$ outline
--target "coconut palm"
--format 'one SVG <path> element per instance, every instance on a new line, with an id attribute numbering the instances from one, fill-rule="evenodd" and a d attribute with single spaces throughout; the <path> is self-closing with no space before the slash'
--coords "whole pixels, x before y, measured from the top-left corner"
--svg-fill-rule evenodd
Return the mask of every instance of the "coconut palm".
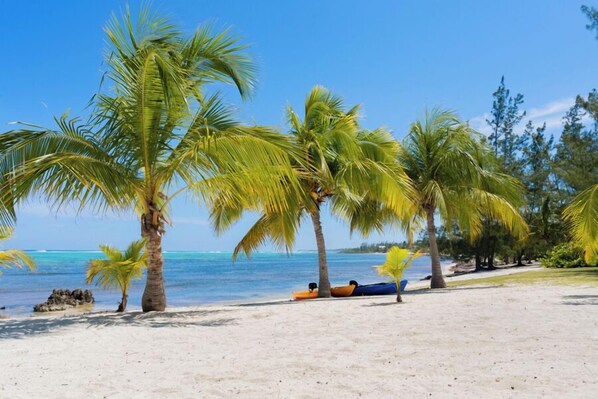
<path id="1" fill-rule="evenodd" d="M 27 268 L 33 271 L 36 267 L 35 261 L 28 255 L 24 252 L 19 250 L 0 250 L 0 267 L 9 268 L 14 267 L 24 269 L 22 268 Z M 12 236 L 14 230 L 10 227 L 4 226 L 0 226 L 0 241 L 4 241 L 8 239 Z M 0 275 L 2 274 L 0 271 Z"/>
<path id="2" fill-rule="evenodd" d="M 526 236 L 528 228 L 517 208 L 522 204 L 520 183 L 514 178 L 498 171 L 489 149 L 469 126 L 461 122 L 453 112 L 436 109 L 425 113 L 424 118 L 412 124 L 409 133 L 403 141 L 404 151 L 400 153 L 399 159 L 407 174 L 411 178 L 417 194 L 417 209 L 414 213 L 414 220 L 425 221 L 429 240 L 432 273 L 431 288 L 446 287 L 442 273 L 436 237 L 435 217 L 438 216 L 447 229 L 452 229 L 456 225 L 462 231 L 467 231 L 471 240 L 479 235 L 485 220 L 500 222 L 517 237 L 522 238 Z"/>
<path id="3" fill-rule="evenodd" d="M 386 276 L 392 278 L 397 287 L 397 295 L 396 302 L 402 302 L 400 286 L 400 282 L 403 276 L 404 270 L 410 267 L 413 260 L 421 256 L 419 251 L 410 254 L 409 250 L 401 248 L 397 246 L 394 246 L 388 251 L 385 263 L 382 265 L 374 267 L 381 276 Z"/>
<path id="4" fill-rule="evenodd" d="M 108 289 L 120 289 L 122 298 L 117 310 L 117 312 L 124 312 L 126 308 L 127 304 L 128 291 L 132 280 L 137 280 L 141 278 L 147 265 L 147 255 L 144 250 L 145 244 L 144 240 L 138 240 L 131 243 L 124 252 L 121 251 L 116 248 L 109 245 L 100 245 L 100 249 L 108 259 L 94 259 L 89 262 L 87 272 L 87 285 L 93 282 L 102 287 Z"/>
<path id="5" fill-rule="evenodd" d="M 585 259 L 587 263 L 592 263 L 598 260 L 598 183 L 583 191 L 575 197 L 564 211 L 564 219 L 570 223 L 573 239 L 583 247 L 585 252 Z"/>
<path id="6" fill-rule="evenodd" d="M 358 230 L 366 234 L 373 229 L 382 230 L 385 220 L 380 216 L 408 219 L 408 211 L 411 205 L 410 195 L 411 191 L 407 178 L 396 162 L 400 149 L 399 145 L 388 132 L 382 129 L 372 130 L 361 130 L 358 123 L 359 106 L 346 110 L 342 99 L 323 87 L 315 86 L 306 98 L 303 119 L 289 106 L 286 114 L 290 125 L 289 136 L 293 139 L 294 151 L 293 165 L 301 184 L 301 191 L 288 190 L 284 197 L 287 208 L 281 212 L 265 211 L 238 244 L 234 252 L 235 258 L 242 250 L 247 256 L 269 238 L 277 246 L 291 250 L 300 224 L 307 218 L 311 219 L 317 243 L 319 272 L 319 297 L 330 297 L 330 290 L 325 243 L 321 221 L 322 207 L 329 202 L 332 213 L 349 222 L 351 230 Z M 224 204 L 218 204 L 213 209 L 212 217 L 217 230 L 222 232 L 241 217 L 240 207 L 228 207 Z"/>
<path id="7" fill-rule="evenodd" d="M 206 88 L 209 83 L 221 82 L 234 84 L 243 98 L 249 95 L 255 83 L 255 67 L 242 45 L 226 31 L 214 34 L 208 27 L 199 28 L 189 38 L 182 34 L 171 22 L 145 9 L 134 24 L 128 9 L 120 20 L 114 16 L 105 28 L 109 45 L 105 60 L 107 68 L 105 79 L 110 85 L 93 98 L 93 116 L 85 123 L 65 116 L 56 119 L 57 130 L 27 124 L 0 136 L 0 148 L 5 149 L 0 157 L 0 176 L 4 177 L 3 191 L 17 202 L 35 193 L 45 197 L 57 207 L 76 202 L 82 209 L 136 211 L 140 218 L 142 238 L 146 241 L 148 261 L 147 280 L 142 300 L 143 311 L 162 311 L 166 306 L 163 278 L 162 237 L 169 222 L 168 209 L 172 199 L 183 193 L 208 204 L 214 200 L 254 209 L 260 206 L 273 211 L 281 210 L 284 204 L 278 200 L 282 182 L 292 183 L 292 177 L 281 179 L 285 169 L 289 171 L 287 139 L 270 129 L 254 126 L 243 126 L 235 118 L 231 107 L 226 105 L 218 95 L 207 95 Z"/>

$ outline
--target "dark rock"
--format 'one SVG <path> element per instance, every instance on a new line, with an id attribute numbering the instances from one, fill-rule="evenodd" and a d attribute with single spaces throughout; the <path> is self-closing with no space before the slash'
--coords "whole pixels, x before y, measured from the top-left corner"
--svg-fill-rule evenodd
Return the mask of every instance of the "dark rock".
<path id="1" fill-rule="evenodd" d="M 91 291 L 78 289 L 71 291 L 67 289 L 54 289 L 51 295 L 50 295 L 45 303 L 38 304 L 33 307 L 34 312 L 41 312 L 62 311 L 84 305 L 93 304 L 95 301 Z"/>
<path id="2" fill-rule="evenodd" d="M 431 280 L 432 276 L 430 275 L 429 275 L 425 277 L 420 280 L 420 281 Z"/>

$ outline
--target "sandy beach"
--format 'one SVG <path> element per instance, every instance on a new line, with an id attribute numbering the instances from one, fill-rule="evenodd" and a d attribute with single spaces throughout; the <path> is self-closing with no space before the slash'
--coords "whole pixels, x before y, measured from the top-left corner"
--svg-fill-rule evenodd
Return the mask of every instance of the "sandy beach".
<path id="1" fill-rule="evenodd" d="M 185 309 L 171 309 L 164 313 L 91 314 L 74 316 L 17 318 L 0 321 L 0 397 L 5 398 L 165 398 L 216 398 L 233 396 L 247 398 L 375 397 L 542 398 L 592 398 L 598 395 L 598 304 L 595 288 L 582 287 L 536 285 L 532 286 L 476 287 L 412 291 L 404 295 L 405 304 L 396 305 L 392 296 L 201 307 Z"/>

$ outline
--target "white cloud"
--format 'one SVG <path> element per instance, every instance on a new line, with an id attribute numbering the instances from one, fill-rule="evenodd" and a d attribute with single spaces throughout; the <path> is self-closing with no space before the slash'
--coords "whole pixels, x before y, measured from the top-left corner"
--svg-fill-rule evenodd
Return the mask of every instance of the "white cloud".
<path id="1" fill-rule="evenodd" d="M 571 97 L 567 97 L 559 100 L 553 101 L 541 106 L 528 109 L 524 118 L 515 129 L 515 134 L 521 134 L 524 130 L 526 123 L 531 120 L 535 127 L 539 127 L 546 122 L 546 132 L 550 134 L 560 134 L 563 126 L 563 118 L 568 110 L 575 102 L 575 98 Z M 470 118 L 469 122 L 472 128 L 486 135 L 491 134 L 491 129 L 486 120 L 492 118 L 488 111 L 487 113 Z M 582 123 L 588 123 L 590 118 L 586 115 L 582 120 Z"/>
<path id="2" fill-rule="evenodd" d="M 469 121 L 470 126 L 475 130 L 488 136 L 491 132 L 491 127 L 487 124 L 486 120 L 490 119 L 491 117 L 490 113 L 484 113 L 484 114 L 471 118 Z"/>
<path id="3" fill-rule="evenodd" d="M 575 98 L 567 98 L 552 102 L 538 108 L 532 108 L 527 111 L 526 118 L 534 120 L 542 119 L 544 117 L 549 117 L 560 116 L 561 119 L 568 109 L 575 104 Z"/>

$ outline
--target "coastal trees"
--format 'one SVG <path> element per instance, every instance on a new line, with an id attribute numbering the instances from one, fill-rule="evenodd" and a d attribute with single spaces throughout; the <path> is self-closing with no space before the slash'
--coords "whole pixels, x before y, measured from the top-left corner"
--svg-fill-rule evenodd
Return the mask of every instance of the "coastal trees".
<path id="1" fill-rule="evenodd" d="M 486 121 L 492 130 L 489 140 L 496 156 L 499 157 L 504 165 L 509 165 L 513 160 L 517 139 L 513 129 L 522 119 L 526 115 L 525 111 L 520 112 L 519 107 L 523 104 L 524 100 L 523 95 L 519 93 L 513 98 L 510 94 L 510 90 L 506 88 L 505 83 L 504 76 L 502 76 L 498 90 L 492 94 L 494 98 L 492 112 L 492 119 Z"/>
<path id="2" fill-rule="evenodd" d="M 138 240 L 131 243 L 125 251 L 121 251 L 116 248 L 109 245 L 100 245 L 100 249 L 108 259 L 95 259 L 90 261 L 87 270 L 87 284 L 91 284 L 94 281 L 103 288 L 112 289 L 119 289 L 121 292 L 121 301 L 116 312 L 124 312 L 127 305 L 128 290 L 132 280 L 137 280 L 141 278 L 143 274 L 143 270 L 147 265 L 147 254 L 144 250 L 145 244 L 144 240 Z"/>
<path id="3" fill-rule="evenodd" d="M 86 122 L 65 116 L 56 119 L 57 128 L 53 129 L 27 124 L 0 136 L 0 174 L 4 179 L 0 191 L 7 200 L 21 201 L 33 194 L 41 195 L 58 207 L 71 203 L 101 211 L 108 209 L 137 212 L 147 251 L 147 279 L 142 301 L 142 311 L 162 311 L 166 306 L 163 278 L 162 237 L 169 222 L 168 211 L 172 199 L 184 192 L 201 202 L 233 203 L 254 210 L 259 206 L 272 211 L 280 211 L 285 207 L 278 192 L 292 190 L 294 179 L 288 158 L 291 149 L 286 138 L 269 129 L 256 126 L 245 126 L 235 119 L 233 109 L 224 103 L 220 96 L 207 94 L 209 84 L 218 82 L 234 85 L 244 99 L 249 96 L 255 83 L 255 67 L 242 44 L 227 32 L 214 33 L 209 27 L 200 27 L 188 38 L 170 21 L 144 8 L 134 23 L 128 9 L 120 19 L 114 16 L 105 28 L 108 46 L 104 63 L 107 68 L 104 79 L 110 86 L 94 96 L 92 117 Z"/>
<path id="4" fill-rule="evenodd" d="M 335 215 L 349 222 L 351 230 L 358 230 L 366 234 L 373 229 L 381 230 L 391 216 L 404 220 L 409 218 L 412 190 L 404 173 L 396 162 L 400 149 L 399 145 L 385 129 L 364 130 L 359 127 L 358 120 L 359 107 L 345 108 L 342 99 L 323 87 L 316 85 L 306 97 L 303 119 L 289 106 L 287 110 L 287 117 L 290 128 L 289 133 L 294 148 L 292 160 L 293 167 L 300 183 L 301 191 L 291 190 L 286 191 L 283 199 L 288 207 L 282 211 L 265 210 L 236 247 L 234 253 L 235 258 L 241 251 L 248 255 L 269 238 L 278 247 L 291 249 L 299 226 L 308 217 L 312 222 L 318 250 L 319 280 L 318 297 L 330 297 L 330 291 L 325 242 L 321 222 L 322 209 L 326 203 Z M 211 215 L 218 231 L 223 231 L 241 217 L 240 206 L 228 206 L 224 203 L 216 204 Z"/>
<path id="5" fill-rule="evenodd" d="M 527 234 L 527 226 L 517 209 L 522 204 L 521 187 L 516 179 L 498 171 L 495 159 L 488 148 L 468 125 L 461 122 L 453 112 L 436 109 L 426 112 L 422 120 L 418 120 L 411 125 L 410 132 L 403 141 L 404 151 L 400 152 L 399 161 L 415 187 L 417 200 L 416 218 L 426 222 L 432 265 L 431 288 L 446 287 L 442 273 L 436 235 L 437 231 L 435 218 L 436 213 L 447 229 L 452 229 L 456 226 L 472 240 L 482 232 L 484 220 L 496 221 L 502 224 L 517 237 L 522 238 Z"/>
<path id="6" fill-rule="evenodd" d="M 35 261 L 28 255 L 24 252 L 19 250 L 0 250 L 0 267 L 9 268 L 15 267 L 18 268 L 27 268 L 31 270 L 35 270 L 36 266 Z M 8 239 L 12 236 L 14 230 L 10 227 L 4 226 L 0 226 L 0 241 L 4 241 Z"/>

